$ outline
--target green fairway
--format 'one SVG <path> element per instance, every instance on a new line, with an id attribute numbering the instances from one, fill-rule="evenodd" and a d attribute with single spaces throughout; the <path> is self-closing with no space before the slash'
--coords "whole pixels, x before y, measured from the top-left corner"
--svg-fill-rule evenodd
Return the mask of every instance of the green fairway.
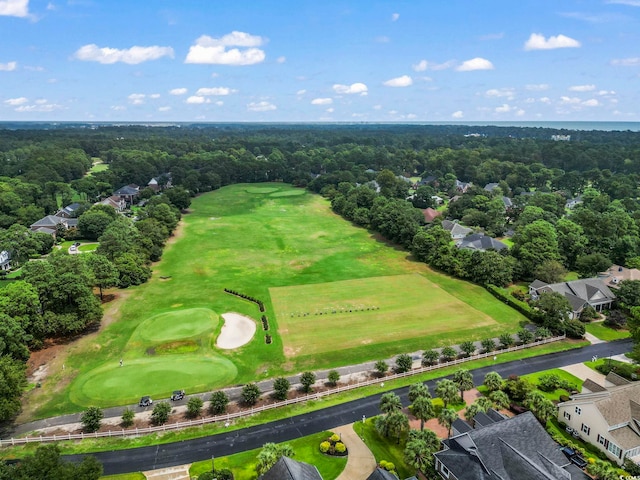
<path id="1" fill-rule="evenodd" d="M 492 327 L 497 323 L 488 315 L 459 300 L 419 274 L 408 274 L 298 286 L 273 288 L 270 292 L 277 318 L 286 356 L 293 357 L 302 352 L 306 355 L 320 354 L 375 343 L 391 342 L 418 337 L 435 336 L 443 333 Z"/>
<path id="2" fill-rule="evenodd" d="M 113 320 L 99 335 L 80 343 L 66 361 L 66 370 L 52 371 L 48 381 L 33 393 L 39 416 L 53 415 L 92 405 L 123 404 L 144 395 L 160 398 L 178 387 L 194 393 L 312 368 L 330 368 L 445 345 L 516 331 L 525 318 L 478 286 L 434 272 L 425 265 L 408 259 L 407 252 L 391 248 L 364 229 L 355 227 L 332 212 L 326 199 L 284 183 L 231 185 L 195 198 L 181 230 L 166 248 L 161 261 L 153 265 L 153 278 L 146 284 L 125 290 L 125 299 L 106 305 Z M 214 346 L 223 324 L 218 316 L 231 311 L 253 318 L 259 326 L 262 314 L 268 318 L 269 332 L 259 329 L 248 344 L 233 350 L 221 350 Z M 263 301 L 266 310 L 263 314 L 254 303 L 224 292 L 226 288 Z M 269 345 L 264 341 L 267 333 L 273 338 Z M 119 367 L 121 357 L 126 365 Z"/>

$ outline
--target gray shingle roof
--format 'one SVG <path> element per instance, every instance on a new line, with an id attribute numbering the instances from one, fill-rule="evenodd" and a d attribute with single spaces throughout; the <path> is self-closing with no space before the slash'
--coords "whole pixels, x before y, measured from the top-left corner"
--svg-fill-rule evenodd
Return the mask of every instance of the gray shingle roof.
<path id="1" fill-rule="evenodd" d="M 587 478 L 580 472 L 571 473 L 567 468 L 569 462 L 559 449 L 559 445 L 555 443 L 531 413 L 527 412 L 512 418 L 497 422 L 452 438 L 443 442 L 448 449 L 438 452 L 434 455 L 445 465 L 458 480 L 558 480 L 563 478 L 574 480 L 582 480 Z"/>
<path id="2" fill-rule="evenodd" d="M 296 461 L 287 457 L 281 457 L 271 469 L 261 476 L 260 475 L 259 480 L 323 480 L 316 467 L 307 463 Z"/>
<path id="3" fill-rule="evenodd" d="M 506 244 L 486 235 L 482 233 L 476 233 L 465 237 L 458 246 L 462 248 L 484 251 L 492 249 L 498 251 L 508 248 Z"/>
<path id="4" fill-rule="evenodd" d="M 396 476 L 395 476 L 389 472 L 379 467 L 377 467 L 367 478 L 367 480 L 398 480 Z"/>

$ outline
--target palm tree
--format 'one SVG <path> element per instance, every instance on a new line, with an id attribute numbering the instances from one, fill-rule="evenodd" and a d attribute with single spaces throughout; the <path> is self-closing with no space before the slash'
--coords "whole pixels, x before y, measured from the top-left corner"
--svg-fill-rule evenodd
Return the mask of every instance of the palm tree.
<path id="1" fill-rule="evenodd" d="M 482 349 L 486 352 L 490 352 L 494 350 L 496 346 L 493 338 L 486 338 L 488 339 L 483 339 L 481 342 Z"/>
<path id="2" fill-rule="evenodd" d="M 388 434 L 397 438 L 397 444 L 400 444 L 401 437 L 404 432 L 409 430 L 409 421 L 407 416 L 401 410 L 395 410 L 386 415 L 387 430 Z"/>
<path id="3" fill-rule="evenodd" d="M 498 390 L 491 393 L 489 397 L 493 402 L 497 409 L 505 409 L 509 407 L 511 403 L 509 398 L 507 394 L 500 390 Z"/>
<path id="4" fill-rule="evenodd" d="M 425 366 L 433 365 L 437 363 L 438 361 L 439 355 L 437 351 L 432 349 L 430 350 L 426 350 L 423 352 L 422 365 Z"/>
<path id="5" fill-rule="evenodd" d="M 292 457 L 294 454 L 293 448 L 288 444 L 282 444 L 278 445 L 273 443 L 266 443 L 258 455 L 256 468 L 259 476 L 267 471 L 283 456 Z"/>
<path id="6" fill-rule="evenodd" d="M 440 446 L 440 441 L 432 430 L 417 431 L 413 430 L 409 432 L 409 437 L 404 452 L 404 458 L 407 464 L 416 469 L 416 477 L 419 472 L 425 473 L 429 467 L 433 466 L 433 454 L 439 450 Z"/>
<path id="7" fill-rule="evenodd" d="M 472 341 L 465 341 L 461 343 L 460 343 L 459 347 L 462 352 L 467 356 L 471 356 L 475 351 L 476 350 L 475 343 Z"/>
<path id="8" fill-rule="evenodd" d="M 527 394 L 524 403 L 542 424 L 546 424 L 548 420 L 555 416 L 557 412 L 557 408 L 552 401 L 546 398 L 541 392 L 534 391 Z"/>
<path id="9" fill-rule="evenodd" d="M 431 398 L 428 386 L 421 382 L 410 385 L 408 396 L 409 401 L 413 403 L 418 397 L 424 397 Z"/>
<path id="10" fill-rule="evenodd" d="M 412 412 L 415 417 L 421 421 L 420 430 L 424 430 L 424 422 L 435 417 L 435 411 L 432 403 L 431 398 L 422 396 L 417 398 L 416 398 L 412 405 Z"/>
<path id="11" fill-rule="evenodd" d="M 468 369 L 460 368 L 454 372 L 453 377 L 453 381 L 458 387 L 460 391 L 460 397 L 462 402 L 464 402 L 464 392 L 473 388 L 474 386 L 472 374 Z"/>
<path id="12" fill-rule="evenodd" d="M 447 346 L 441 349 L 441 355 L 444 361 L 447 362 L 451 360 L 456 357 L 457 354 L 455 349 L 451 346 Z"/>
<path id="13" fill-rule="evenodd" d="M 402 409 L 402 404 L 400 399 L 398 395 L 393 392 L 389 392 L 382 395 L 380 399 L 379 408 L 381 412 L 387 414 L 393 411 Z"/>
<path id="14" fill-rule="evenodd" d="M 501 344 L 504 348 L 507 348 L 513 345 L 514 341 L 513 336 L 509 333 L 504 333 L 499 336 L 499 340 Z"/>
<path id="15" fill-rule="evenodd" d="M 487 397 L 482 397 L 478 398 L 475 402 L 476 403 L 481 407 L 484 412 L 485 412 L 494 406 L 492 400 Z"/>
<path id="16" fill-rule="evenodd" d="M 449 403 L 455 402 L 459 395 L 459 390 L 457 385 L 451 380 L 447 379 L 444 379 L 437 382 L 435 392 L 436 396 L 442 399 L 445 409 Z"/>
<path id="17" fill-rule="evenodd" d="M 465 411 L 465 419 L 473 428 L 475 424 L 474 418 L 477 414 L 481 412 L 485 412 L 486 411 L 481 404 L 475 402 L 468 406 Z"/>
<path id="18" fill-rule="evenodd" d="M 495 372 L 489 372 L 485 375 L 483 385 L 491 392 L 493 392 L 501 389 L 503 382 L 503 380 L 499 373 Z"/>
<path id="19" fill-rule="evenodd" d="M 450 408 L 443 408 L 438 416 L 438 420 L 439 424 L 447 428 L 448 432 L 447 438 L 451 437 L 450 436 L 451 430 L 451 426 L 454 421 L 459 418 L 457 413 L 454 409 Z"/>

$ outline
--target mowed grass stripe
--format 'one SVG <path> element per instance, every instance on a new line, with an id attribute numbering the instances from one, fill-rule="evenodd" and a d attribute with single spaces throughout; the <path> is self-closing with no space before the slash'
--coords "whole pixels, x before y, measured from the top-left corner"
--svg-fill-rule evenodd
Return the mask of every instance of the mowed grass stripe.
<path id="1" fill-rule="evenodd" d="M 495 325 L 495 320 L 453 296 L 419 274 L 408 274 L 299 286 L 272 288 L 270 292 L 277 318 L 286 356 L 321 354 L 368 344 L 391 342 L 410 338 L 423 337 L 461 330 L 475 329 Z"/>

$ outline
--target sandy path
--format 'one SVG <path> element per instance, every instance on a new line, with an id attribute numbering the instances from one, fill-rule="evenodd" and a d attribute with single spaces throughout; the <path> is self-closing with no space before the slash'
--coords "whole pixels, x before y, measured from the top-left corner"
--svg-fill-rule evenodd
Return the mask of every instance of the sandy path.
<path id="1" fill-rule="evenodd" d="M 376 467 L 375 457 L 366 445 L 353 429 L 353 423 L 335 428 L 331 431 L 340 435 L 341 439 L 348 449 L 347 463 L 345 468 L 336 480 L 364 480 L 369 477 Z"/>
<path id="2" fill-rule="evenodd" d="M 218 337 L 215 345 L 223 349 L 234 349 L 246 344 L 253 338 L 257 328 L 254 320 L 238 313 L 225 313 L 220 316 L 224 319 L 224 324 L 221 333 Z"/>

